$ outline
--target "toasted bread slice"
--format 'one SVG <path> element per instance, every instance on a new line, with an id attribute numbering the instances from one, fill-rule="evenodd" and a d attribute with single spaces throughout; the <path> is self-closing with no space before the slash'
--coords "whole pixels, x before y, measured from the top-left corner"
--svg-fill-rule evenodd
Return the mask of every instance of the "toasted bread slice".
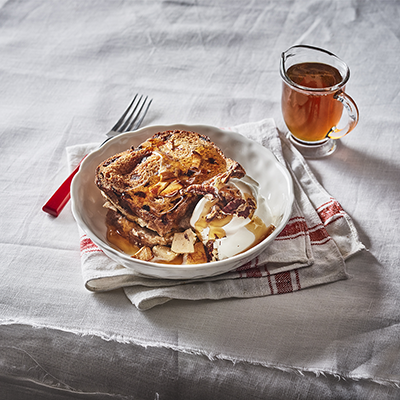
<path id="1" fill-rule="evenodd" d="M 221 150 L 207 137 L 198 133 L 179 130 L 159 132 L 136 148 L 132 148 L 108 158 L 97 167 L 95 182 L 98 187 L 115 208 L 129 220 L 155 232 L 161 236 L 183 231 L 190 227 L 190 218 L 193 210 L 200 197 L 209 192 L 217 190 L 219 185 L 226 183 L 231 177 L 242 178 L 245 174 L 244 169 L 235 161 L 224 156 Z"/>

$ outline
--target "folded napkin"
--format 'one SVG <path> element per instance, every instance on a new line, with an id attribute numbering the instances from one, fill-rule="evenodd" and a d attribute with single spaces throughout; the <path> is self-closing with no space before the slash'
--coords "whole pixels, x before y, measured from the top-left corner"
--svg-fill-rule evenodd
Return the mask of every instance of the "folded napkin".
<path id="1" fill-rule="evenodd" d="M 339 204 L 317 181 L 301 155 L 277 129 L 272 119 L 266 119 L 255 123 L 249 123 L 225 129 L 237 132 L 260 143 L 272 151 L 279 161 L 287 167 L 293 179 L 295 199 L 290 220 L 284 229 L 270 246 L 260 255 L 251 261 L 233 271 L 214 277 L 189 280 L 163 280 L 143 277 L 111 260 L 81 231 L 80 241 L 82 274 L 87 289 L 96 292 L 123 288 L 127 297 L 140 310 L 146 310 L 174 299 L 194 300 L 205 299 L 244 298 L 289 293 L 317 285 L 324 284 L 347 278 L 345 267 L 345 260 L 363 248 L 352 220 Z M 68 160 L 71 168 L 77 165 L 80 159 L 91 150 L 97 147 L 97 143 L 67 147 Z"/>

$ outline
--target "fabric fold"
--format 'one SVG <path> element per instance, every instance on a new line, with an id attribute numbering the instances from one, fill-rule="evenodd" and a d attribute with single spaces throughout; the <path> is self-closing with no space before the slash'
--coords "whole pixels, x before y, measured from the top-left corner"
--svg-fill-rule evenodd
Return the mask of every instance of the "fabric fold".
<path id="1" fill-rule="evenodd" d="M 213 277 L 189 280 L 168 280 L 143 277 L 111 260 L 80 230 L 81 260 L 83 278 L 87 289 L 96 292 L 123 288 L 127 297 L 140 310 L 146 310 L 174 299 L 193 300 L 236 298 L 245 298 L 290 293 L 313 286 L 328 283 L 347 278 L 345 263 L 345 259 L 364 248 L 358 237 L 355 227 L 349 215 L 345 212 L 336 199 L 329 195 L 316 179 L 302 156 L 276 128 L 272 118 L 253 123 L 249 123 L 226 129 L 240 133 L 250 139 L 258 142 L 273 152 L 277 159 L 287 167 L 293 179 L 295 198 L 291 216 L 286 226 L 271 245 L 256 258 L 233 271 Z M 68 158 L 71 168 L 90 150 L 97 147 L 93 143 L 67 148 Z"/>

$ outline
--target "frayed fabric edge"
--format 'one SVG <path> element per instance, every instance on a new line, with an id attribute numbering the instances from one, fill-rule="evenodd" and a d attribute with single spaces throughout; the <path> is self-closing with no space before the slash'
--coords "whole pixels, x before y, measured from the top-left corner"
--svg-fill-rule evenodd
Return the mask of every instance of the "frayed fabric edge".
<path id="1" fill-rule="evenodd" d="M 215 354 L 209 353 L 204 350 L 194 349 L 189 349 L 179 346 L 157 342 L 151 343 L 141 340 L 131 338 L 121 335 L 110 335 L 100 331 L 85 331 L 77 329 L 65 328 L 48 325 L 44 325 L 12 319 L 0 320 L 0 326 L 15 325 L 23 325 L 32 327 L 34 329 L 50 329 L 74 334 L 78 336 L 93 336 L 98 337 L 105 341 L 115 341 L 124 344 L 132 344 L 146 348 L 164 348 L 183 353 L 192 355 L 205 356 L 211 361 L 217 360 L 233 362 L 231 364 L 247 364 L 260 366 L 271 369 L 276 369 L 283 372 L 292 373 L 303 375 L 307 373 L 313 374 L 317 377 L 324 376 L 332 376 L 340 381 L 369 381 L 380 385 L 394 387 L 400 389 L 400 381 L 396 382 L 379 378 L 369 377 L 353 374 L 342 374 L 332 370 L 324 370 L 316 368 L 297 367 L 245 359 L 235 358 L 222 354 Z"/>

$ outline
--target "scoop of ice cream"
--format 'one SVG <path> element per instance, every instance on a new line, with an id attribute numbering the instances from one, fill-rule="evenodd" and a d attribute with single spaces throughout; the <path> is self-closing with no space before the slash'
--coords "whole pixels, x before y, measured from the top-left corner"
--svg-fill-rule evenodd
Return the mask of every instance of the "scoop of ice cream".
<path id="1" fill-rule="evenodd" d="M 220 260 L 236 255 L 257 244 L 266 237 L 271 228 L 266 226 L 264 222 L 268 220 L 268 211 L 265 200 L 260 194 L 258 183 L 247 175 L 240 179 L 232 179 L 227 183 L 225 188 L 220 188 L 220 194 L 223 199 L 228 198 L 225 206 L 221 205 L 221 201 L 211 196 L 204 196 L 198 203 L 195 208 L 191 218 L 190 223 L 209 250 L 211 242 L 215 259 Z M 236 193 L 235 199 L 229 200 L 229 193 Z M 240 191 L 240 196 L 236 195 Z"/>

